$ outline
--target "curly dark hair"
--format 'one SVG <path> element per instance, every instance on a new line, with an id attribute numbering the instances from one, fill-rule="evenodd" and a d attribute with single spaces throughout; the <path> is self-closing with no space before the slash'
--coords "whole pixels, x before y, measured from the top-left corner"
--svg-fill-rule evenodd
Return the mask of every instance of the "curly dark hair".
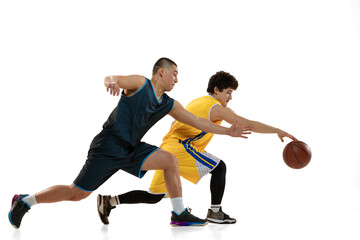
<path id="1" fill-rule="evenodd" d="M 207 92 L 211 94 L 215 93 L 214 92 L 214 88 L 216 87 L 221 91 L 223 91 L 223 89 L 229 88 L 229 87 L 235 90 L 236 90 L 238 86 L 238 82 L 235 77 L 228 73 L 223 71 L 219 71 L 210 78 L 208 85 Z"/>

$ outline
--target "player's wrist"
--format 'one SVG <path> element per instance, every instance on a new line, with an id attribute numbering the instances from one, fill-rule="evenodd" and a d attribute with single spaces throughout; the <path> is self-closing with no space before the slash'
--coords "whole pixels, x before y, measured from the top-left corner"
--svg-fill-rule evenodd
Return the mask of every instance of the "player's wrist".
<path id="1" fill-rule="evenodd" d="M 279 134 L 281 134 L 285 132 L 281 130 L 282 129 L 276 128 L 275 129 L 274 133 Z"/>

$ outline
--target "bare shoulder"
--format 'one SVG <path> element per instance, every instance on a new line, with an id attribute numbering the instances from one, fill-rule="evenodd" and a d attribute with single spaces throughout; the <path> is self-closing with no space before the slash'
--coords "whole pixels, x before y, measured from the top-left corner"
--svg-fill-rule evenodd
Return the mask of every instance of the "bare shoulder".
<path id="1" fill-rule="evenodd" d="M 128 82 L 130 82 L 135 85 L 135 88 L 138 88 L 143 86 L 146 80 L 147 79 L 143 76 L 139 75 L 130 75 L 126 76 Z"/>
<path id="2" fill-rule="evenodd" d="M 223 106 L 219 104 L 216 104 L 212 109 L 210 113 L 210 120 L 213 121 L 217 121 L 226 120 L 229 115 L 231 115 L 235 114 L 233 110 L 227 107 Z"/>
<path id="3" fill-rule="evenodd" d="M 130 96 L 132 95 L 140 89 L 141 89 L 144 84 L 145 84 L 146 78 L 140 75 L 130 75 L 126 76 L 117 76 L 117 78 L 116 80 L 119 87 L 124 89 L 125 94 L 126 96 Z"/>

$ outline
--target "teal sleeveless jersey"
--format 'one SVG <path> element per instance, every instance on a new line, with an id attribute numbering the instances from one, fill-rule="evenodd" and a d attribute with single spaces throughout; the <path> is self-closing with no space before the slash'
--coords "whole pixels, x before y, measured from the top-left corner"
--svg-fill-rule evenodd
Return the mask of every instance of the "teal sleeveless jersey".
<path id="1" fill-rule="evenodd" d="M 140 143 L 142 138 L 149 129 L 158 121 L 170 112 L 174 104 L 174 100 L 164 93 L 161 98 L 160 103 L 155 94 L 154 89 L 150 80 L 145 77 L 145 82 L 141 89 L 137 91 L 133 96 L 126 97 L 123 92 L 116 108 L 113 110 L 108 119 L 103 126 L 103 130 L 110 134 L 121 142 L 124 142 L 132 147 L 134 147 Z"/>

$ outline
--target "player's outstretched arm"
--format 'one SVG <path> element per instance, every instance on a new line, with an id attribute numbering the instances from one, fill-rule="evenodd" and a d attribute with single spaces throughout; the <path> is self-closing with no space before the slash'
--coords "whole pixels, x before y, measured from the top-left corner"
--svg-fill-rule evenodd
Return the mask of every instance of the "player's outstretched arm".
<path id="1" fill-rule="evenodd" d="M 223 127 L 215 124 L 207 119 L 198 117 L 185 109 L 179 102 L 175 100 L 174 106 L 169 114 L 175 119 L 180 122 L 187 124 L 196 128 L 203 131 L 218 134 L 228 135 L 236 137 L 248 138 L 244 135 L 250 134 L 251 128 L 247 126 L 238 124 L 238 121 L 234 121 L 234 122 L 230 128 Z"/>
<path id="2" fill-rule="evenodd" d="M 106 86 L 108 93 L 110 89 L 110 94 L 114 96 L 119 96 L 121 87 L 123 89 L 125 89 L 131 91 L 135 91 L 135 92 L 142 87 L 145 82 L 145 78 L 142 76 L 138 75 L 134 75 L 124 76 L 116 75 L 114 76 L 109 76 L 105 77 L 104 82 L 105 88 Z"/>
<path id="3" fill-rule="evenodd" d="M 282 142 L 284 141 L 283 138 L 286 137 L 296 141 L 298 140 L 292 135 L 282 130 L 260 122 L 249 120 L 238 115 L 231 109 L 220 105 L 216 105 L 212 110 L 210 116 L 210 117 L 212 121 L 224 120 L 229 123 L 232 124 L 238 119 L 240 125 L 249 126 L 251 127 L 253 132 L 262 133 L 276 133 Z"/>

